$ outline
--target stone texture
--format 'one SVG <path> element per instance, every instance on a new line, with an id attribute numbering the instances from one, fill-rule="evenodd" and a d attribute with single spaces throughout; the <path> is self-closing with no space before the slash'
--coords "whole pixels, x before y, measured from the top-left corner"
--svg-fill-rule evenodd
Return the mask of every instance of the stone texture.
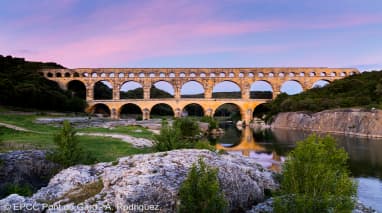
<path id="1" fill-rule="evenodd" d="M 271 127 L 275 129 L 288 129 L 305 130 L 323 132 L 344 134 L 347 135 L 354 135 L 366 137 L 382 137 L 382 110 L 344 109 L 338 109 L 336 110 L 328 110 L 312 114 L 310 114 L 303 112 L 288 112 L 277 115 Z"/>
<path id="2" fill-rule="evenodd" d="M 61 209 L 74 207 L 74 203 L 70 201 L 66 195 L 71 192 L 81 189 L 84 185 L 101 180 L 103 184 L 102 190 L 97 194 L 88 198 L 77 205 L 92 205 L 99 212 L 103 212 L 102 206 L 111 207 L 118 212 L 129 212 L 124 207 L 134 204 L 147 205 L 159 205 L 161 212 L 174 212 L 178 197 L 178 191 L 181 184 L 184 180 L 192 164 L 197 161 L 199 157 L 203 157 L 204 161 L 211 166 L 219 168 L 218 178 L 224 194 L 229 203 L 231 210 L 238 209 L 247 209 L 251 207 L 253 203 L 264 201 L 264 189 L 274 189 L 278 187 L 273 178 L 273 173 L 264 169 L 256 163 L 254 159 L 239 156 L 229 155 L 220 155 L 216 153 L 205 150 L 179 150 L 150 154 L 136 155 L 119 159 L 118 163 L 102 163 L 91 166 L 75 166 L 62 171 L 51 179 L 48 186 L 41 189 L 32 196 L 31 200 L 39 203 L 62 204 Z M 9 203 L 10 197 L 0 201 L 0 209 Z M 46 212 L 61 212 L 52 209 Z"/>
<path id="3" fill-rule="evenodd" d="M 59 169 L 59 165 L 45 159 L 46 152 L 39 150 L 24 150 L 22 151 L 14 151 L 0 154 L 0 196 L 3 196 L 4 188 L 6 184 L 26 184 L 30 185 L 33 189 L 38 189 L 47 184 L 50 177 L 54 174 L 53 172 Z"/>

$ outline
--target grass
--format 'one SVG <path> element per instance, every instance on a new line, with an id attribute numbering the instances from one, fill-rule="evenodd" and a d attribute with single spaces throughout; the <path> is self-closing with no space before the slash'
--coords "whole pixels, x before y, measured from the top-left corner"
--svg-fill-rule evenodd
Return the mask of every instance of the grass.
<path id="1" fill-rule="evenodd" d="M 59 128 L 48 125 L 33 123 L 36 118 L 42 116 L 30 115 L 6 114 L 0 114 L 0 122 L 18 126 L 37 132 L 22 132 L 0 126 L 0 152 L 3 152 L 15 150 L 38 149 L 43 149 L 47 150 L 57 148 L 53 142 L 54 134 L 59 131 Z M 108 137 L 86 136 L 78 136 L 80 141 L 81 146 L 85 151 L 89 151 L 99 162 L 107 162 L 116 160 L 117 158 L 134 154 L 146 153 L 151 152 L 151 148 L 138 148 L 134 147 L 130 144 L 114 138 Z M 121 126 L 113 129 L 99 128 L 86 128 L 76 130 L 79 132 L 89 132 L 116 133 L 125 134 L 140 138 L 153 139 L 153 133 L 143 127 L 135 126 Z"/>
<path id="2" fill-rule="evenodd" d="M 126 134 L 134 137 L 141 138 L 154 139 L 154 134 L 150 131 L 147 129 L 140 126 L 119 126 L 112 129 L 103 128 L 95 127 L 80 129 L 79 132 L 92 133 L 92 132 L 107 133 L 115 133 Z"/>

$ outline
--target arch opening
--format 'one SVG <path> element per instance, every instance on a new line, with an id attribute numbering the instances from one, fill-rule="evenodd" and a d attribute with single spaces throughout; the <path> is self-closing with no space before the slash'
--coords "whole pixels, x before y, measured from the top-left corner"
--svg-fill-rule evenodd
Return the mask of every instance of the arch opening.
<path id="1" fill-rule="evenodd" d="M 330 82 L 331 81 L 325 80 L 319 80 L 315 82 L 312 86 L 312 88 L 319 88 L 327 86 Z"/>
<path id="2" fill-rule="evenodd" d="M 174 116 L 174 112 L 171 106 L 167 104 L 163 103 L 160 103 L 153 106 L 150 111 L 150 118 L 159 118 L 168 117 L 172 117 Z"/>
<path id="3" fill-rule="evenodd" d="M 131 103 L 127 103 L 129 104 L 125 104 L 120 108 L 120 112 L 119 112 L 121 120 L 122 119 L 129 119 L 142 120 L 143 114 L 141 109 L 138 105 Z"/>
<path id="4" fill-rule="evenodd" d="M 181 90 L 181 98 L 204 98 L 204 88 L 202 84 L 196 81 L 189 81 L 182 85 Z"/>
<path id="5" fill-rule="evenodd" d="M 56 77 L 62 77 L 62 74 L 60 73 L 56 73 Z"/>
<path id="6" fill-rule="evenodd" d="M 106 104 L 98 103 L 91 107 L 90 113 L 97 116 L 102 117 L 110 117 L 111 113 L 110 109 Z"/>
<path id="7" fill-rule="evenodd" d="M 78 80 L 71 80 L 67 85 L 68 91 L 70 91 L 72 95 L 72 97 L 77 97 L 85 100 L 86 98 L 86 87 L 84 83 Z"/>
<path id="8" fill-rule="evenodd" d="M 48 74 L 47 72 L 47 77 L 51 78 L 52 76 L 53 78 L 53 74 L 49 72 Z"/>
<path id="9" fill-rule="evenodd" d="M 112 85 L 110 82 L 106 81 L 99 81 L 95 83 L 94 88 L 94 100 L 109 100 L 113 98 L 113 92 Z"/>
<path id="10" fill-rule="evenodd" d="M 165 81 L 158 81 L 151 86 L 150 93 L 150 98 L 154 99 L 169 98 L 174 98 L 174 88 L 169 82 Z"/>
<path id="11" fill-rule="evenodd" d="M 143 88 L 141 84 L 137 82 L 133 81 L 130 81 L 123 83 L 121 87 L 120 88 L 120 99 L 143 99 L 144 95 L 143 94 Z"/>
<path id="12" fill-rule="evenodd" d="M 298 81 L 290 80 L 283 83 L 280 89 L 281 92 L 286 93 L 289 95 L 292 95 L 297 94 L 303 92 L 303 88 L 301 84 Z"/>
<path id="13" fill-rule="evenodd" d="M 272 99 L 273 95 L 273 92 L 272 85 L 266 81 L 256 81 L 252 83 L 250 89 L 250 98 L 253 99 Z"/>
<path id="14" fill-rule="evenodd" d="M 241 97 L 241 90 L 239 86 L 235 83 L 231 81 L 223 81 L 215 85 L 214 86 L 212 92 L 212 98 L 221 99 L 240 99 Z"/>
<path id="15" fill-rule="evenodd" d="M 203 107 L 199 104 L 195 103 L 192 103 L 185 106 L 182 111 L 182 117 L 190 116 L 195 117 L 200 117 L 204 116 L 204 111 Z"/>
<path id="16" fill-rule="evenodd" d="M 266 115 L 270 110 L 269 106 L 265 103 L 263 103 L 258 105 L 254 108 L 253 112 L 253 116 L 254 118 L 258 118 L 262 120 L 265 120 L 265 117 Z"/>
<path id="17" fill-rule="evenodd" d="M 239 106 L 235 104 L 231 103 L 227 103 L 220 105 L 215 111 L 213 117 L 214 117 L 219 121 L 223 122 L 227 121 L 231 121 L 235 123 L 240 120 L 241 120 L 241 110 Z"/>

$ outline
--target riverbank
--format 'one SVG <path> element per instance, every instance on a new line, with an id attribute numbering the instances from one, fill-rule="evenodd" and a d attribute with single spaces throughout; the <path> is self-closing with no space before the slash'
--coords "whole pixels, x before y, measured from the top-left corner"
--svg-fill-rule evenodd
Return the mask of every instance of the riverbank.
<path id="1" fill-rule="evenodd" d="M 276 116 L 270 127 L 273 129 L 287 129 L 308 131 L 329 133 L 371 138 L 382 138 L 382 110 L 372 109 L 371 110 L 350 108 L 352 109 L 342 109 L 326 110 L 318 113 L 296 112 L 291 112 L 281 113 Z"/>

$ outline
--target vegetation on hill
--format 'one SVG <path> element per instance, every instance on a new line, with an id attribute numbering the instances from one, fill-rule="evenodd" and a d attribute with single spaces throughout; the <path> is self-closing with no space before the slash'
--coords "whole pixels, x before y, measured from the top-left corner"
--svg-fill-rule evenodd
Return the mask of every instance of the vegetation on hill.
<path id="1" fill-rule="evenodd" d="M 288 95 L 284 93 L 278 95 L 276 99 L 265 105 L 264 110 L 268 118 L 280 112 L 295 111 L 307 111 L 316 112 L 328 109 L 337 108 L 360 107 L 373 108 L 382 108 L 382 71 L 373 71 L 346 77 L 345 79 L 336 80 L 329 84 L 323 87 L 317 87 L 295 95 Z"/>
<path id="2" fill-rule="evenodd" d="M 77 97 L 72 97 L 71 91 L 63 91 L 56 83 L 45 78 L 37 71 L 44 68 L 63 68 L 62 66 L 55 63 L 32 62 L 26 61 L 22 58 L 14 58 L 10 56 L 4 57 L 0 54 L 0 105 L 49 110 L 68 111 L 82 111 L 86 105 L 85 101 Z"/>

